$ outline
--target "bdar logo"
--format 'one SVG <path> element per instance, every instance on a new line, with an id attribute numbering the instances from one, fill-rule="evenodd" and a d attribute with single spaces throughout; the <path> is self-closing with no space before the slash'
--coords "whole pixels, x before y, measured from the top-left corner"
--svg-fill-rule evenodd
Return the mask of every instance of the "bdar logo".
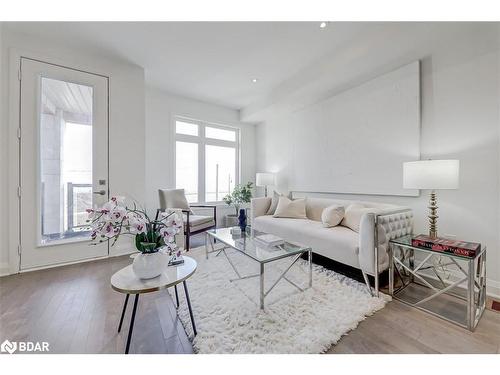
<path id="1" fill-rule="evenodd" d="M 5 340 L 0 346 L 0 351 L 5 353 L 6 352 L 13 354 L 17 349 L 17 343 L 15 342 L 10 342 L 9 340 Z"/>

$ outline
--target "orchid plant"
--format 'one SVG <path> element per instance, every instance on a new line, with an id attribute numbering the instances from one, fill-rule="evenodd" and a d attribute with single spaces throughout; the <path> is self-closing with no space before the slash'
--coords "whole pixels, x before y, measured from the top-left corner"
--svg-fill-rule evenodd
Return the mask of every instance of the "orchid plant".
<path id="1" fill-rule="evenodd" d="M 92 228 L 91 235 L 94 244 L 111 241 L 113 246 L 121 235 L 130 235 L 135 236 L 135 246 L 141 253 L 145 254 L 158 252 L 161 248 L 165 246 L 170 255 L 180 256 L 180 251 L 175 242 L 175 236 L 180 233 L 183 228 L 182 217 L 180 212 L 161 212 L 155 220 L 151 220 L 144 209 L 137 208 L 137 204 L 133 202 L 133 208 L 128 207 L 125 203 L 125 197 L 113 197 L 99 209 L 87 209 L 88 217 L 87 221 Z"/>

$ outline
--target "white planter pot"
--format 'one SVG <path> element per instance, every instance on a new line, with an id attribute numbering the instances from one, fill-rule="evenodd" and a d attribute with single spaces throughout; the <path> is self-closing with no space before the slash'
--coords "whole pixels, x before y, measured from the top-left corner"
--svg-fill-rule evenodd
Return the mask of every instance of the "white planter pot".
<path id="1" fill-rule="evenodd" d="M 238 216 L 234 214 L 227 214 L 225 217 L 225 227 L 230 227 L 237 226 L 238 224 Z"/>
<path id="2" fill-rule="evenodd" d="M 160 275 L 165 269 L 168 266 L 169 256 L 161 252 L 157 252 L 155 253 L 145 254 L 139 253 L 134 259 L 132 267 L 135 274 L 138 278 L 143 279 L 149 279 L 154 278 Z"/>

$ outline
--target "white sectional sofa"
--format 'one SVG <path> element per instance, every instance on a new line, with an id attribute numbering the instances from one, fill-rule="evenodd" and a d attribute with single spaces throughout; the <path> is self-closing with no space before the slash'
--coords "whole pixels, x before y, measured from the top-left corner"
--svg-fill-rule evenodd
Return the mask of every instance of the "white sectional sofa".
<path id="1" fill-rule="evenodd" d="M 271 198 L 253 198 L 251 204 L 252 229 L 277 235 L 287 240 L 312 247 L 313 252 L 347 265 L 360 269 L 370 291 L 372 290 L 366 275 L 373 275 L 375 279 L 375 293 L 378 293 L 378 274 L 388 268 L 388 240 L 412 233 L 413 227 L 413 212 L 410 208 L 394 205 L 362 201 L 316 198 L 306 198 L 306 219 L 278 218 L 266 214 L 271 204 Z M 352 204 L 360 204 L 368 208 L 373 208 L 373 213 L 366 213 L 361 217 L 359 233 L 340 225 L 328 228 L 323 227 L 321 220 L 322 209 L 335 204 L 346 207 Z M 378 262 L 374 261 L 378 258 Z"/>

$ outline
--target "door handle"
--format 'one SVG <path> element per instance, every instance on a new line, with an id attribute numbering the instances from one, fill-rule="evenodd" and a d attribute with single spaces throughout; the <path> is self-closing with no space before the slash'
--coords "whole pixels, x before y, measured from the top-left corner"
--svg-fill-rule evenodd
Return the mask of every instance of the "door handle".
<path id="1" fill-rule="evenodd" d="M 102 195 L 106 195 L 106 191 L 104 190 L 100 190 L 98 191 L 94 191 L 93 194 Z"/>

